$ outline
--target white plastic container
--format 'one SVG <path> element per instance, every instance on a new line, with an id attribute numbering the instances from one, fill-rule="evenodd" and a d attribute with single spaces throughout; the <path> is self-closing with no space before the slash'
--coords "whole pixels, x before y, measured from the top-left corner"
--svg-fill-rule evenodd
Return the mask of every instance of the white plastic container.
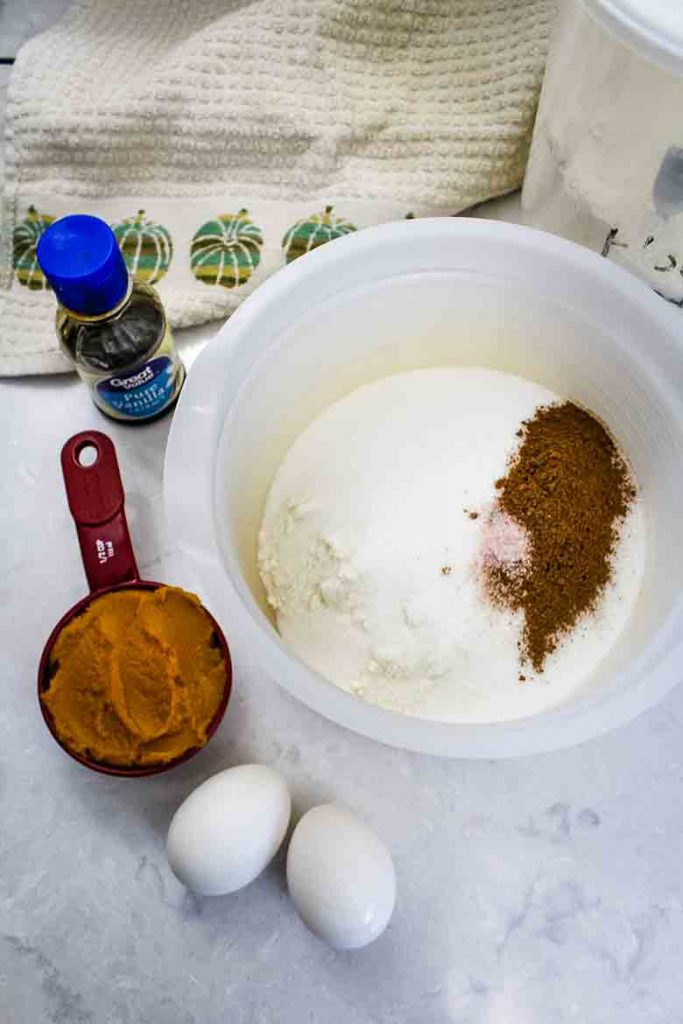
<path id="1" fill-rule="evenodd" d="M 669 300 L 683 307 L 683 0 L 561 0 L 546 69 L 522 196 L 525 223 L 555 232 L 591 248 L 634 272 Z"/>
<path id="2" fill-rule="evenodd" d="M 233 641 L 250 645 L 250 657 L 292 694 L 335 722 L 382 742 L 433 754 L 490 758 L 548 750 L 572 744 L 621 724 L 661 698 L 683 674 L 682 542 L 683 352 L 678 314 L 636 279 L 584 249 L 550 235 L 507 224 L 465 219 L 437 219 L 388 224 L 336 241 L 295 262 L 262 285 L 228 321 L 192 368 L 171 427 L 165 473 L 165 498 L 170 527 L 193 583 Z M 332 685 L 290 653 L 273 627 L 256 568 L 256 539 L 266 492 L 281 458 L 301 429 L 330 403 L 361 384 L 407 368 L 450 364 L 487 365 L 527 376 L 589 407 L 609 425 L 634 466 L 648 509 L 649 545 L 643 589 L 631 626 L 592 680 L 568 703 L 527 719 L 501 724 L 456 725 L 408 717 L 370 705 Z"/>

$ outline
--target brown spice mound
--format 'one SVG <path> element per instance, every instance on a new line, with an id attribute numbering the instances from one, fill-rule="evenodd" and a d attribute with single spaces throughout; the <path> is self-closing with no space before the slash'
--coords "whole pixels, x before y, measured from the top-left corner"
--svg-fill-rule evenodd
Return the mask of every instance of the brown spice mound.
<path id="1" fill-rule="evenodd" d="M 522 571 L 504 563 L 484 567 L 484 579 L 488 596 L 495 603 L 524 613 L 524 624 L 520 645 L 522 659 L 540 673 L 547 657 L 583 614 L 593 610 L 611 575 L 611 557 L 618 539 L 618 528 L 636 494 L 626 463 L 605 429 L 592 415 L 570 402 L 539 408 L 534 416 L 522 425 L 520 445 L 512 459 L 506 476 L 496 482 L 498 507 L 528 532 L 530 549 Z"/>

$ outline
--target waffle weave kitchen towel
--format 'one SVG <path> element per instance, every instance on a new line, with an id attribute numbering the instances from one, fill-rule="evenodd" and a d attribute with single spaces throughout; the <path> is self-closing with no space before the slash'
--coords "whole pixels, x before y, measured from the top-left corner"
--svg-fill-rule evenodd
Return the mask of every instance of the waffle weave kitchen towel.
<path id="1" fill-rule="evenodd" d="M 202 0 L 76 0 L 60 23 L 21 49 L 8 87 L 0 260 L 0 374 L 57 373 L 70 367 L 56 347 L 53 325 L 55 302 L 35 260 L 36 242 L 50 220 L 71 212 L 96 213 L 112 223 L 131 271 L 157 285 L 173 325 L 184 326 L 225 317 L 265 276 L 323 242 L 365 226 L 412 215 L 452 214 L 521 184 L 547 45 L 548 0 Z"/>

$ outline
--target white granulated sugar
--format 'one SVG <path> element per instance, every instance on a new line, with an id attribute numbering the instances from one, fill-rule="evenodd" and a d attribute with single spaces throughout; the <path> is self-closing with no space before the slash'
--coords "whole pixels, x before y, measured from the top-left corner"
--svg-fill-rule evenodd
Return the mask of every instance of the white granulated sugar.
<path id="1" fill-rule="evenodd" d="M 538 406 L 560 400 L 552 391 L 525 379 L 489 369 L 443 368 L 399 374 L 360 388 L 324 411 L 296 440 L 279 468 L 269 493 L 259 539 L 259 569 L 281 633 L 294 652 L 337 685 L 367 700 L 410 715 L 459 722 L 503 721 L 529 715 L 561 701 L 583 682 L 613 643 L 628 618 L 639 587 L 644 555 L 642 516 L 638 510 L 630 514 L 623 557 L 617 559 L 614 582 L 592 622 L 583 623 L 549 660 L 541 679 L 525 671 L 528 681 L 520 684 L 518 645 L 521 617 L 490 607 L 483 594 L 477 567 L 486 546 L 487 512 L 495 497 L 495 481 L 504 474 L 521 422 L 532 416 Z M 511 538 L 517 552 L 521 550 L 519 536 Z"/>

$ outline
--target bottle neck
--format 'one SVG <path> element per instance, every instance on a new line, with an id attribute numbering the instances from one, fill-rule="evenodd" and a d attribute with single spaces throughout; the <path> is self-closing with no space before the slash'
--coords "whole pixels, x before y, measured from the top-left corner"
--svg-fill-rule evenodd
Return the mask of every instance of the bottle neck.
<path id="1" fill-rule="evenodd" d="M 132 276 L 128 273 L 128 282 L 126 292 L 121 301 L 113 308 L 101 314 L 95 315 L 89 315 L 72 310 L 64 306 L 61 307 L 66 316 L 81 323 L 88 324 L 95 324 L 116 316 L 120 314 L 128 303 L 132 295 L 134 284 Z"/>

